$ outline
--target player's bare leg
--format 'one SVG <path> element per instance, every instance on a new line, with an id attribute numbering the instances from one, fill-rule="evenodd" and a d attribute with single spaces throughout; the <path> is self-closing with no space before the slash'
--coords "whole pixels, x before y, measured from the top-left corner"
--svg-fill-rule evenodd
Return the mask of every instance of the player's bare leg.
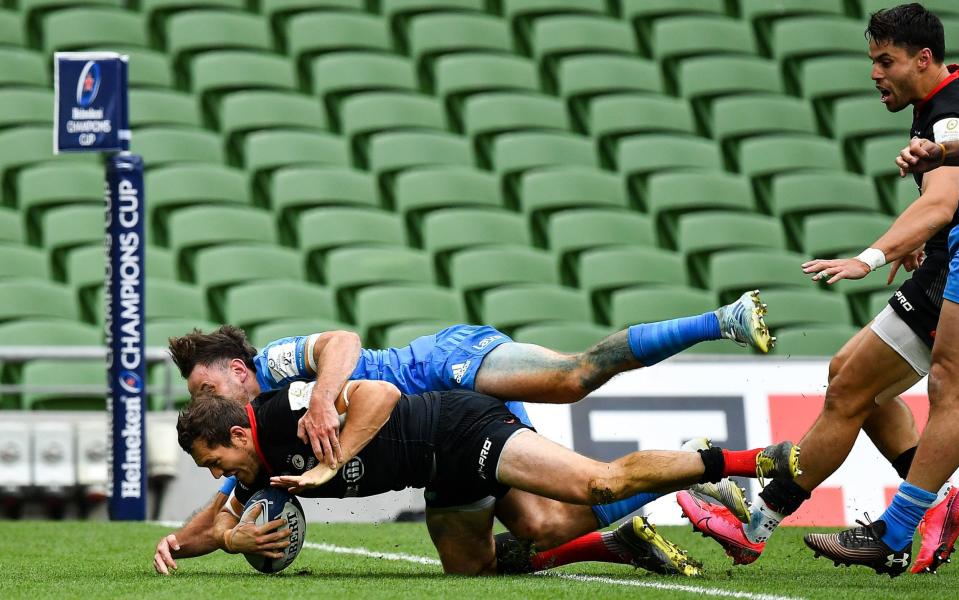
<path id="1" fill-rule="evenodd" d="M 578 401 L 619 373 L 655 364 L 699 342 L 725 338 L 768 352 L 774 343 L 763 320 L 766 309 L 756 292 L 748 292 L 736 301 L 711 313 L 656 323 L 636 325 L 607 337 L 582 353 L 564 354 L 532 344 L 508 343 L 495 348 L 484 359 L 475 379 L 475 391 L 498 397 L 538 403 L 570 403 Z"/>
<path id="2" fill-rule="evenodd" d="M 574 504 L 569 504 L 516 489 L 511 489 L 506 495 L 496 501 L 495 515 L 517 538 L 531 542 L 539 550 L 549 549 L 596 530 L 601 526 L 591 507 Z"/>
<path id="3" fill-rule="evenodd" d="M 455 511 L 426 508 L 426 524 L 432 540 L 438 552 L 445 573 L 461 575 L 496 575 L 496 551 L 492 532 L 493 522 L 493 506 L 491 501 L 487 505 L 470 510 Z"/>

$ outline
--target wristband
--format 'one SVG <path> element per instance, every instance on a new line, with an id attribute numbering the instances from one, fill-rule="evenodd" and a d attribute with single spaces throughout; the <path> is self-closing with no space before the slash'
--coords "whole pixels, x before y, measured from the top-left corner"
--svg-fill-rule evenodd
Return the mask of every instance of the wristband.
<path id="1" fill-rule="evenodd" d="M 865 263 L 870 269 L 870 271 L 874 271 L 886 264 L 886 259 L 884 254 L 882 251 L 875 248 L 867 248 L 855 258 Z"/>
<path id="2" fill-rule="evenodd" d="M 940 162 L 938 166 L 940 167 L 944 165 L 946 160 L 947 155 L 947 151 L 946 146 L 942 143 L 937 144 L 940 146 L 941 150 L 941 158 Z"/>

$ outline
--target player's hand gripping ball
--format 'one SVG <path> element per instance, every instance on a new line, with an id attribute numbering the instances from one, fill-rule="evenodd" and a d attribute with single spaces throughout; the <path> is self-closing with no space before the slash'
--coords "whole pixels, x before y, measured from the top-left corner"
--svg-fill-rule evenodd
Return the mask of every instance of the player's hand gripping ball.
<path id="1" fill-rule="evenodd" d="M 284 490 L 275 488 L 266 488 L 254 494 L 246 504 L 240 522 L 253 522 L 258 526 L 262 526 L 275 519 L 282 518 L 287 522 L 276 531 L 290 530 L 289 546 L 281 550 L 283 556 L 275 559 L 255 554 L 244 554 L 245 558 L 252 567 L 263 573 L 276 573 L 288 567 L 295 559 L 302 548 L 305 539 L 306 523 L 302 508 L 297 498 Z M 257 505 L 261 505 L 262 509 L 257 517 L 253 518 L 250 514 Z"/>

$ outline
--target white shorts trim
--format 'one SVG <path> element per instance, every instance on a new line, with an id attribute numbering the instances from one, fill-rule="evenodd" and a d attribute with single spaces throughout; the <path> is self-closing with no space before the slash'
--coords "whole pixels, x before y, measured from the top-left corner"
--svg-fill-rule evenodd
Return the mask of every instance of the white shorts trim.
<path id="1" fill-rule="evenodd" d="M 875 318 L 869 328 L 878 335 L 885 343 L 899 354 L 921 377 L 928 375 L 931 363 L 931 350 L 913 331 L 891 307 L 887 305 Z"/>

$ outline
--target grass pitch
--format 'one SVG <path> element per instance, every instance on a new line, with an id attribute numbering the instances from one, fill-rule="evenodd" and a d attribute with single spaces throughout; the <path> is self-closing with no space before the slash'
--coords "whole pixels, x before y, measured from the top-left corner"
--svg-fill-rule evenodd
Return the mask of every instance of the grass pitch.
<path id="1" fill-rule="evenodd" d="M 763 557 L 751 566 L 733 568 L 717 544 L 692 533 L 689 528 L 665 527 L 660 530 L 706 564 L 706 575 L 693 580 L 651 575 L 618 565 L 592 564 L 572 565 L 556 571 L 559 575 L 488 578 L 445 577 L 437 565 L 342 553 L 307 546 L 290 568 L 278 575 L 266 576 L 253 571 L 242 557 L 223 554 L 179 561 L 180 570 L 170 577 L 155 576 L 151 565 L 155 542 L 169 529 L 155 525 L 93 522 L 0 522 L 0 596 L 3 600 L 63 598 L 106 599 L 144 598 L 275 600 L 290 598 L 395 598 L 399 599 L 500 597 L 555 598 L 735 598 L 774 600 L 785 598 L 833 599 L 926 598 L 955 597 L 959 576 L 959 565 L 945 565 L 937 576 L 880 577 L 865 568 L 837 569 L 824 559 L 814 560 L 800 539 L 806 530 L 783 528 L 776 535 Z M 310 523 L 307 542 L 338 547 L 437 558 L 422 524 L 353 525 Z"/>

